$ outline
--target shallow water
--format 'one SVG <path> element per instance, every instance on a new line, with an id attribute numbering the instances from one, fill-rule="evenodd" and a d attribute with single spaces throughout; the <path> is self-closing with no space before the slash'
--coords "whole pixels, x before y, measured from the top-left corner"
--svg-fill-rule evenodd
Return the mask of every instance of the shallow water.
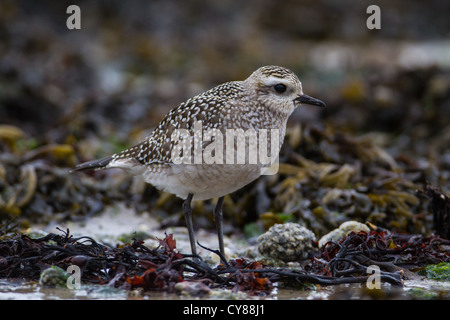
<path id="1" fill-rule="evenodd" d="M 323 287 L 319 286 L 311 290 L 291 289 L 287 288 L 275 289 L 272 294 L 263 297 L 244 294 L 234 295 L 228 290 L 218 290 L 208 296 L 204 296 L 199 300 L 229 300 L 233 299 L 246 300 L 332 300 L 350 300 L 373 299 L 393 300 L 426 299 L 450 299 L 450 282 L 440 282 L 427 279 L 423 280 L 406 280 L 404 287 L 394 287 L 384 283 L 380 289 L 367 289 L 364 285 L 354 284 L 346 284 Z M 70 289 L 63 287 L 51 288 L 43 287 L 35 282 L 0 280 L 0 300 L 99 300 L 179 300 L 192 299 L 188 297 L 160 292 L 144 292 L 140 290 L 128 291 L 113 288 L 103 285 L 82 285 L 80 289 Z"/>

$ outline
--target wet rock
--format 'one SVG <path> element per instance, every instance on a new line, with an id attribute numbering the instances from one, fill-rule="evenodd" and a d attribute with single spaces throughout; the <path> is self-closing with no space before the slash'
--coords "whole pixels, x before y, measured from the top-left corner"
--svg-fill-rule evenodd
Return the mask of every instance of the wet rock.
<path id="1" fill-rule="evenodd" d="M 427 278 L 436 280 L 441 281 L 450 281 L 450 263 L 442 262 L 436 265 L 429 265 L 425 267 L 424 273 L 426 274 Z"/>
<path id="2" fill-rule="evenodd" d="M 327 242 L 332 241 L 338 241 L 343 238 L 351 232 L 357 232 L 362 231 L 369 232 L 370 230 L 366 225 L 356 221 L 349 221 L 342 223 L 339 228 L 335 229 L 322 237 L 319 241 L 319 247 L 320 247 L 324 246 Z"/>
<path id="3" fill-rule="evenodd" d="M 214 289 L 210 291 L 209 297 L 214 300 L 243 300 L 248 299 L 248 295 L 246 292 L 229 290 L 219 289 Z"/>
<path id="4" fill-rule="evenodd" d="M 56 266 L 52 266 L 42 271 L 39 280 L 39 284 L 43 286 L 50 287 L 58 287 L 56 286 L 62 287 L 66 285 L 69 276 L 67 272 L 61 268 Z"/>
<path id="5" fill-rule="evenodd" d="M 210 288 L 203 283 L 201 282 L 196 282 L 185 281 L 177 283 L 174 287 L 175 291 L 175 292 L 180 295 L 190 297 L 202 297 L 209 293 L 210 292 Z"/>
<path id="6" fill-rule="evenodd" d="M 303 258 L 306 258 L 309 252 L 313 249 L 313 245 L 312 241 L 315 241 L 315 236 L 313 232 L 298 224 L 294 223 L 286 223 L 284 224 L 276 224 L 270 228 L 267 232 L 258 237 L 258 249 L 261 254 L 266 255 L 273 258 L 282 260 L 286 262 L 293 261 Z"/>

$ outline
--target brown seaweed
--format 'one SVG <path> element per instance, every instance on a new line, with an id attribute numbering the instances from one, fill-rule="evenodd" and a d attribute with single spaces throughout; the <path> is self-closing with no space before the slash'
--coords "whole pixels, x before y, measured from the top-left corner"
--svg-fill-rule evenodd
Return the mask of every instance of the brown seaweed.
<path id="1" fill-rule="evenodd" d="M 280 281 L 287 286 L 310 283 L 325 285 L 334 285 L 344 283 L 362 283 L 368 281 L 367 268 L 371 265 L 380 266 L 380 281 L 396 285 L 402 285 L 402 280 L 410 269 L 416 269 L 428 264 L 450 261 L 450 241 L 435 236 L 427 237 L 392 233 L 382 229 L 367 232 L 351 233 L 338 243 L 328 243 L 311 259 L 306 261 L 301 269 L 279 268 L 268 267 L 261 262 L 244 259 L 225 260 L 218 251 L 209 250 L 219 255 L 223 262 L 214 268 L 204 262 L 198 257 L 181 253 L 176 250 L 176 242 L 171 234 L 167 235 L 156 248 L 148 248 L 139 240 L 133 240 L 130 244 L 115 248 L 102 244 L 87 236 L 73 237 L 68 230 L 58 234 L 51 233 L 43 237 L 34 239 L 22 234 L 0 242 L 0 277 L 9 278 L 19 278 L 37 281 L 42 271 L 51 266 L 57 266 L 65 270 L 72 265 L 77 265 L 82 272 L 81 279 L 83 283 L 101 284 L 128 290 L 135 288 L 172 292 L 177 283 L 185 281 L 200 281 L 212 288 L 222 287 L 238 291 L 245 291 L 251 294 L 269 294 L 273 288 L 273 284 Z"/>

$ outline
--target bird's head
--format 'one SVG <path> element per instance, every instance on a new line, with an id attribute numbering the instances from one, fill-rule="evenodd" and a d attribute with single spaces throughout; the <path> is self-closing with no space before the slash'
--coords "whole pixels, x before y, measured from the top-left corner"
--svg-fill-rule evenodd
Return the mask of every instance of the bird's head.
<path id="1" fill-rule="evenodd" d="M 267 107 L 277 114 L 282 114 L 289 116 L 298 105 L 302 104 L 306 104 L 324 107 L 325 103 L 320 100 L 316 99 L 304 94 L 302 89 L 302 85 L 296 74 L 287 68 L 276 66 L 266 66 L 258 69 L 249 76 L 244 82 L 245 87 L 250 90 L 253 90 L 259 105 Z"/>

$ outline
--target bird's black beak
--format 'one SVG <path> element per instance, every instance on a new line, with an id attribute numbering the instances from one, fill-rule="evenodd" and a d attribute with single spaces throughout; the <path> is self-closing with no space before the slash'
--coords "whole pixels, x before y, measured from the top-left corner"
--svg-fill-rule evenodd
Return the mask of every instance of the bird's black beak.
<path id="1" fill-rule="evenodd" d="M 325 107 L 326 105 L 323 101 L 316 99 L 307 95 L 303 94 L 304 95 L 299 95 L 298 97 L 294 99 L 294 103 L 299 103 L 313 105 L 321 107 Z"/>

